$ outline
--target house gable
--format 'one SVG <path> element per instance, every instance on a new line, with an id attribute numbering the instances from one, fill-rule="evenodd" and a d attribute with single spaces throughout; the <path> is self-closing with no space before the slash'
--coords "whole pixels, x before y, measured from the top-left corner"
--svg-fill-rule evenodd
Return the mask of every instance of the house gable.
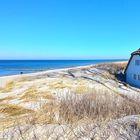
<path id="1" fill-rule="evenodd" d="M 128 68 L 130 64 L 130 63 L 134 57 L 135 56 L 137 55 L 140 56 L 140 49 L 138 49 L 138 50 L 132 53 L 127 65 L 127 66 L 124 73 L 126 74 Z"/>
<path id="2" fill-rule="evenodd" d="M 135 55 L 131 55 L 131 57 L 128 63 L 126 70 L 125 69 L 126 79 L 127 83 L 128 83 L 134 86 L 139 87 L 140 87 L 140 55 L 136 54 Z"/>

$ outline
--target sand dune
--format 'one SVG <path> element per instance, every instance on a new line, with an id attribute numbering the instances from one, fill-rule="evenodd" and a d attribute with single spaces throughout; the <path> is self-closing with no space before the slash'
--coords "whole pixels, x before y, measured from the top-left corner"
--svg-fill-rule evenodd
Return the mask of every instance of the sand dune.
<path id="1" fill-rule="evenodd" d="M 121 81 L 118 79 L 119 75 L 123 70 L 127 63 L 125 62 L 117 62 L 115 63 L 110 63 L 63 69 L 46 71 L 37 73 L 2 77 L 0 79 L 1 84 L 0 93 L 0 138 L 11 139 L 9 138 L 18 139 L 66 139 L 102 139 L 102 134 L 110 139 L 121 138 L 121 132 L 124 138 L 137 138 L 139 131 L 139 116 L 140 110 L 138 106 L 140 102 L 140 90 L 126 84 L 125 81 Z M 131 128 L 131 125 L 136 125 L 138 129 Z M 125 130 L 125 125 L 130 129 Z M 107 135 L 107 131 L 111 133 Z M 132 132 L 135 131 L 135 134 Z"/>

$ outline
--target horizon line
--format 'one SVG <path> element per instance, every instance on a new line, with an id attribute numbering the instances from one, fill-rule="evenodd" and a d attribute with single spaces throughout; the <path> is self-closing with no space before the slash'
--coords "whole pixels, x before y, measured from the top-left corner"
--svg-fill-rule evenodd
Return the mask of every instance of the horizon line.
<path id="1" fill-rule="evenodd" d="M 114 59 L 0 59 L 0 61 L 49 61 L 47 60 L 52 61 L 62 61 L 60 60 L 64 61 L 67 60 L 65 61 L 70 60 L 75 60 L 73 61 L 78 60 L 92 60 L 90 61 L 95 60 L 129 60 L 129 58 L 125 59 L 117 58 L 119 59 L 116 58 Z"/>

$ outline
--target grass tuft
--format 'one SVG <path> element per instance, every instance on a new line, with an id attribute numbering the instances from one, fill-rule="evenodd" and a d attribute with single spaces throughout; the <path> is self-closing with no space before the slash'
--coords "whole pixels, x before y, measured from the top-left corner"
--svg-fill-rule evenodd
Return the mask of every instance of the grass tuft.
<path id="1" fill-rule="evenodd" d="M 0 112 L 1 113 L 5 113 L 11 116 L 16 116 L 29 113 L 34 112 L 32 110 L 28 109 L 26 109 L 22 107 L 16 105 L 2 104 L 1 103 Z"/>

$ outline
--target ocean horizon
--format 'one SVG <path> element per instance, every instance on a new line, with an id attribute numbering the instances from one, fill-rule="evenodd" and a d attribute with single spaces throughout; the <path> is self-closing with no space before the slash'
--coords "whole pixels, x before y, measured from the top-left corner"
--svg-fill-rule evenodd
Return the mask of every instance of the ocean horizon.
<path id="1" fill-rule="evenodd" d="M 128 59 L 101 59 L 99 60 L 0 60 L 0 76 L 5 76 L 22 74 L 33 73 L 42 71 L 58 69 L 62 68 L 66 68 L 79 66 L 83 66 L 95 64 L 110 62 L 125 61 Z"/>

